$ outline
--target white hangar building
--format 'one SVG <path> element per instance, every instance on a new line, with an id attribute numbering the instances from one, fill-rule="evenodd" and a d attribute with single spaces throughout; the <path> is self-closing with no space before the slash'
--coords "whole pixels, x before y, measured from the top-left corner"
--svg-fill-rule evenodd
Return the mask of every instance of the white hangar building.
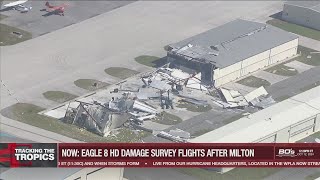
<path id="1" fill-rule="evenodd" d="M 282 19 L 286 21 L 304 26 L 318 30 L 320 30 L 320 1 L 287 1 L 284 5 L 282 15 Z"/>
<path id="2" fill-rule="evenodd" d="M 189 72 L 201 72 L 201 78 L 202 82 L 206 82 L 214 84 L 217 87 L 237 79 L 241 77 L 265 67 L 292 57 L 297 54 L 298 40 L 298 36 L 275 27 L 260 23 L 238 19 L 218 27 L 189 38 L 177 43 L 169 45 L 167 56 L 171 66 Z"/>
<path id="3" fill-rule="evenodd" d="M 291 143 L 302 139 L 320 130 L 320 86 L 317 87 L 290 98 L 267 108 L 233 122 L 222 127 L 190 140 L 193 143 Z M 225 172 L 231 168 L 224 168 L 219 171 Z"/>

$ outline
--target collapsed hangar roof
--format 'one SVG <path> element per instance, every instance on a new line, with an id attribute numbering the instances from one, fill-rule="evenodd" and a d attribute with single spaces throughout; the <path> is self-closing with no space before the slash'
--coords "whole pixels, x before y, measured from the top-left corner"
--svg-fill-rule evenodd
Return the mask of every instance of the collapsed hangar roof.
<path id="1" fill-rule="evenodd" d="M 260 23 L 239 19 L 238 19 L 218 27 L 186 39 L 174 44 L 169 45 L 172 49 L 170 53 L 180 56 L 182 56 L 186 59 L 190 60 L 203 61 L 214 64 L 217 68 L 223 68 L 250 57 L 263 52 L 267 50 L 293 40 L 298 38 L 298 36 L 292 33 L 287 32 L 272 26 Z"/>

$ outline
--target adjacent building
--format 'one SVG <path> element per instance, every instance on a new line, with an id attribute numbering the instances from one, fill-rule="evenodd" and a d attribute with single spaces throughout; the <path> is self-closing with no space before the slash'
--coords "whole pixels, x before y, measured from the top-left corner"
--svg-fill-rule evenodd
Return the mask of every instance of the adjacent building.
<path id="1" fill-rule="evenodd" d="M 282 19 L 286 21 L 304 26 L 318 30 L 320 30 L 320 1 L 287 1 L 284 5 L 282 15 Z"/>
<path id="2" fill-rule="evenodd" d="M 201 72 L 201 81 L 211 83 L 217 87 L 232 81 L 256 71 L 260 69 L 278 62 L 283 61 L 296 55 L 298 44 L 298 36 L 269 25 L 245 20 L 238 19 L 184 40 L 174 44 L 169 45 L 167 56 L 171 66 L 193 73 L 197 73 Z"/>
<path id="3" fill-rule="evenodd" d="M 320 130 L 320 86 L 317 87 L 283 101 L 267 108 L 233 122 L 222 127 L 190 140 L 193 143 L 291 143 L 302 139 Z M 223 173 L 231 169 L 230 168 L 217 169 Z"/>
<path id="4" fill-rule="evenodd" d="M 67 177 L 64 178 L 64 180 L 127 180 L 127 179 L 123 177 L 124 168 L 84 168 Z"/>

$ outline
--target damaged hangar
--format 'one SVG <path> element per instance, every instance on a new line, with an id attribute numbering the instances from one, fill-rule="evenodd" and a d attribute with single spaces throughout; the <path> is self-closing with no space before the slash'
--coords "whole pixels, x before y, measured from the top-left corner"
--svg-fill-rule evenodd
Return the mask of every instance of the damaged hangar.
<path id="1" fill-rule="evenodd" d="M 192 73 L 201 72 L 201 82 L 212 84 L 217 87 L 237 79 L 265 67 L 287 59 L 296 55 L 298 46 L 298 36 L 294 34 L 284 31 L 275 27 L 260 23 L 238 19 L 184 40 L 174 44 L 169 45 L 167 56 L 171 66 Z"/>

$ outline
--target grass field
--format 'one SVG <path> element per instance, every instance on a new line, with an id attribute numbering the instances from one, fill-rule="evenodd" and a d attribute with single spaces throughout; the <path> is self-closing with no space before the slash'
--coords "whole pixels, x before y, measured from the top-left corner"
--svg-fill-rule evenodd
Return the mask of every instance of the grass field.
<path id="1" fill-rule="evenodd" d="M 262 86 L 266 87 L 271 85 L 268 81 L 254 76 L 250 76 L 248 77 L 247 77 L 241 80 L 237 81 L 237 83 L 247 86 L 251 87 L 255 87 L 259 88 L 258 87 Z"/>
<path id="2" fill-rule="evenodd" d="M 177 116 L 174 115 L 166 112 L 165 111 L 160 114 L 160 117 L 155 118 L 151 121 L 161 124 L 168 125 L 175 125 L 180 123 L 181 121 L 182 123 L 182 119 Z"/>
<path id="3" fill-rule="evenodd" d="M 44 93 L 43 94 L 43 95 L 46 99 L 60 103 L 61 103 L 77 98 L 78 96 L 65 92 L 61 91 L 48 91 Z"/>
<path id="4" fill-rule="evenodd" d="M 318 81 L 314 83 L 304 87 L 300 89 L 302 92 L 306 91 L 315 87 L 319 86 L 320 85 L 320 81 Z"/>
<path id="5" fill-rule="evenodd" d="M 274 66 L 267 69 L 264 71 L 271 73 L 283 76 L 293 76 L 299 73 L 298 72 L 296 69 L 283 65 L 285 64 L 280 64 L 275 66 Z"/>
<path id="6" fill-rule="evenodd" d="M 194 132 L 191 136 L 193 137 L 197 137 L 207 133 L 213 130 L 211 129 L 200 129 L 202 130 L 198 130 Z"/>
<path id="7" fill-rule="evenodd" d="M 96 90 L 107 86 L 110 85 L 110 84 L 96 80 L 92 79 L 79 79 L 75 81 L 74 80 L 74 84 L 79 87 L 84 89 L 92 91 L 92 90 Z M 97 84 L 96 85 L 96 86 L 93 85 Z"/>
<path id="8" fill-rule="evenodd" d="M 137 71 L 126 68 L 120 67 L 112 67 L 105 69 L 105 72 L 110 75 L 121 79 L 125 79 L 129 77 L 133 76 L 139 73 L 138 71 L 137 73 Z"/>
<path id="9" fill-rule="evenodd" d="M 0 15 L 0 21 L 6 18 L 8 16 L 1 14 Z M 1 4 L 1 0 L 0 2 Z"/>
<path id="10" fill-rule="evenodd" d="M 315 52 L 319 52 L 317 51 L 306 47 L 300 46 L 298 48 L 298 53 L 302 53 L 300 54 L 302 55 L 294 59 L 299 61 L 301 62 L 312 66 L 320 66 L 320 53 L 313 53 Z M 308 57 L 309 55 L 309 59 Z"/>
<path id="11" fill-rule="evenodd" d="M 244 115 L 240 113 L 240 114 L 235 115 L 229 118 L 224 120 L 224 122 L 223 120 L 224 124 L 228 124 L 233 122 L 243 117 L 244 117 Z"/>
<path id="12" fill-rule="evenodd" d="M 37 127 L 69 137 L 75 139 L 86 142 L 134 142 L 138 141 L 142 137 L 144 137 L 151 134 L 143 131 L 136 133 L 128 129 L 124 128 L 119 129 L 118 133 L 115 135 L 104 137 L 97 135 L 79 127 L 74 125 L 64 123 L 59 120 L 53 118 L 38 114 L 38 112 L 42 111 L 45 109 L 38 106 L 32 104 L 22 103 L 18 103 L 1 110 L 1 114 L 6 117 L 15 120 Z"/>
<path id="13" fill-rule="evenodd" d="M 291 97 L 292 96 L 286 95 L 282 96 L 281 96 L 274 99 L 275 101 L 280 102 L 287 99 Z"/>
<path id="14" fill-rule="evenodd" d="M 175 169 L 178 171 L 195 177 L 198 179 L 205 180 L 262 180 L 262 179 L 271 175 L 281 170 L 282 169 L 272 168 L 236 168 L 226 173 L 222 174 L 216 173 L 218 172 L 197 168 L 183 168 L 179 169 Z"/>
<path id="15" fill-rule="evenodd" d="M 310 175 L 306 177 L 305 176 L 305 180 L 314 180 L 320 177 L 320 172 L 316 172 L 316 173 Z"/>
<path id="16" fill-rule="evenodd" d="M 157 68 L 155 67 L 159 67 L 165 64 L 166 62 L 166 58 L 161 58 L 154 56 L 144 55 L 142 55 L 137 57 L 136 56 L 135 61 L 146 66 Z"/>
<path id="17" fill-rule="evenodd" d="M 32 38 L 32 34 L 26 31 L 13 27 L 3 24 L 0 23 L 0 46 L 4 46 L 18 44 L 16 43 L 22 42 L 28 40 Z M 18 35 L 13 34 L 13 32 L 18 32 L 22 35 L 20 36 L 16 36 Z"/>
<path id="18" fill-rule="evenodd" d="M 305 27 L 295 24 L 286 22 L 278 19 L 274 19 L 267 21 L 267 23 L 282 29 L 287 31 L 291 32 L 307 37 L 317 40 L 320 40 L 320 31 Z"/>

